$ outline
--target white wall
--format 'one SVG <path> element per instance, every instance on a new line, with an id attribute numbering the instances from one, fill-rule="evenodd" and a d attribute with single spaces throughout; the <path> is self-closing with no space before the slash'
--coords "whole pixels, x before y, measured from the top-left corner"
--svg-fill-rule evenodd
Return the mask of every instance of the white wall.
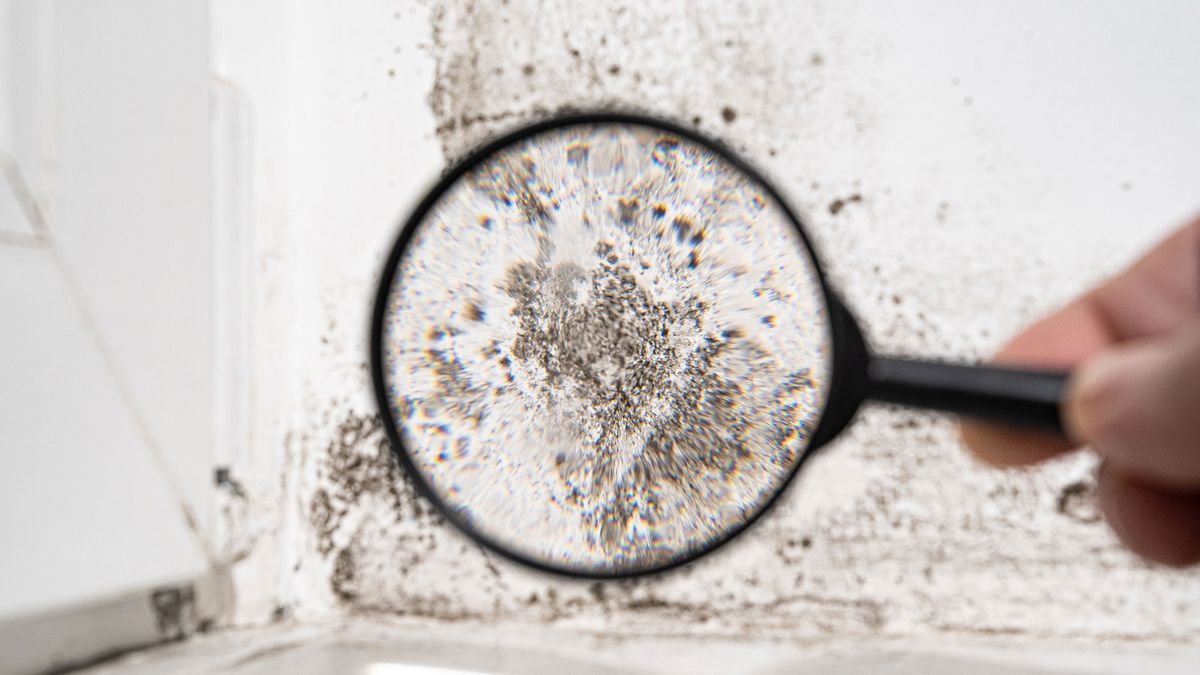
<path id="1" fill-rule="evenodd" d="M 0 141 L 17 168 L 0 199 L 0 537 L 0 619 L 198 574 L 212 561 L 233 559 L 239 623 L 373 611 L 438 619 L 560 623 L 610 634 L 663 632 L 797 638 L 1004 635 L 1100 641 L 1197 639 L 1200 581 L 1192 574 L 1152 569 L 1123 551 L 1089 508 L 1091 460 L 1079 455 L 1031 471 L 996 473 L 974 465 L 962 452 L 946 419 L 876 408 L 807 469 L 780 509 L 736 545 L 678 573 L 635 583 L 580 586 L 512 567 L 481 551 L 432 516 L 395 472 L 374 418 L 365 368 L 367 317 L 380 264 L 400 218 L 450 159 L 497 131 L 566 106 L 635 108 L 675 118 L 723 139 L 767 171 L 800 208 L 838 284 L 881 350 L 962 358 L 982 357 L 1025 323 L 1115 269 L 1200 206 L 1200 79 L 1194 78 L 1200 8 L 1191 3 L 728 3 L 436 3 L 390 0 L 335 3 L 219 0 L 206 4 L 155 0 L 4 0 Z M 238 484 L 213 497 L 212 467 L 227 464 Z M 862 198 L 833 215 L 829 205 L 854 194 Z"/>
<path id="2" fill-rule="evenodd" d="M 1091 459 L 1079 455 L 1031 471 L 996 473 L 967 459 L 946 419 L 875 408 L 807 470 L 782 507 L 735 546 L 676 574 L 632 584 L 587 586 L 539 576 L 486 555 L 432 516 L 393 472 L 376 425 L 364 366 L 367 314 L 379 265 L 400 218 L 449 158 L 497 131 L 566 106 L 636 108 L 695 123 L 761 164 L 801 209 L 838 283 L 881 350 L 969 359 L 984 356 L 1020 326 L 1115 269 L 1198 208 L 1200 81 L 1190 72 L 1200 53 L 1194 34 L 1200 9 L 1192 3 L 727 3 L 427 3 L 380 0 L 332 5 L 216 3 L 218 72 L 246 95 L 254 112 L 257 250 L 256 441 L 244 463 L 255 508 L 239 527 L 263 533 L 237 572 L 242 622 L 290 613 L 308 618 L 364 610 L 448 620 L 553 621 L 611 632 L 658 631 L 804 637 L 992 634 L 1098 640 L 1194 640 L 1200 627 L 1200 578 L 1151 568 L 1122 551 L 1089 506 Z M 862 199 L 833 215 L 829 205 L 853 194 Z"/>
<path id="3" fill-rule="evenodd" d="M 127 592 L 193 579 L 208 570 L 213 547 L 212 408 L 213 256 L 208 99 L 208 12 L 204 3 L 116 0 L 101 2 L 8 0 L 0 4 L 0 147 L 6 170 L 0 193 L 0 369 L 0 607 L 0 620 L 97 602 Z"/>

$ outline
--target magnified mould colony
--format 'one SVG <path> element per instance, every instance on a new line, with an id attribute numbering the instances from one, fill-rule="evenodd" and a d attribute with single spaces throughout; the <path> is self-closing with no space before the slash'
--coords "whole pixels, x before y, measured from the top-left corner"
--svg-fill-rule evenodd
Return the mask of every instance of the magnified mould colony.
<path id="1" fill-rule="evenodd" d="M 687 139 L 647 127 L 603 124 L 560 127 L 505 147 L 450 185 L 412 234 L 392 283 L 384 333 L 384 367 L 392 414 L 408 455 L 435 495 L 460 523 L 514 554 L 587 573 L 656 568 L 723 539 L 763 508 L 796 468 L 826 397 L 829 364 L 828 323 L 816 270 L 791 220 L 763 187 L 715 153 Z"/>

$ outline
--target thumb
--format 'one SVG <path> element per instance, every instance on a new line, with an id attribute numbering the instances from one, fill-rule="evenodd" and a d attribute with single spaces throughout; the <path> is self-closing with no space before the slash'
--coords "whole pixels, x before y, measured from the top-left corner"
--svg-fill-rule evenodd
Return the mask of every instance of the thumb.
<path id="1" fill-rule="evenodd" d="M 1165 337 L 1111 348 L 1090 359 L 1077 368 L 1069 383 L 1063 417 L 1072 440 L 1090 445 L 1107 460 L 1128 474 L 1184 490 L 1200 488 L 1200 321 L 1191 321 Z"/>

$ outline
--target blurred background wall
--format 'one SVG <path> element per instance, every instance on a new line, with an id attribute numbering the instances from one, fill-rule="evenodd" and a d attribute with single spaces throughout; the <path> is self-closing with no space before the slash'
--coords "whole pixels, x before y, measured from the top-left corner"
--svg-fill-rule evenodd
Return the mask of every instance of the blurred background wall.
<path id="1" fill-rule="evenodd" d="M 215 259 L 210 148 L 208 7 L 192 2 L 10 2 L 0 3 L 0 155 L 4 180 L 0 185 L 0 457 L 0 620 L 107 602 L 128 592 L 169 585 L 203 575 L 213 560 L 216 536 L 212 483 Z"/>
<path id="2" fill-rule="evenodd" d="M 217 0 L 3 0 L 0 11 L 0 141 L 6 171 L 0 203 L 0 618 L 13 626 L 126 597 L 150 606 L 184 596 L 189 624 L 240 625 L 374 613 L 450 621 L 553 622 L 605 633 L 747 635 L 818 640 L 830 637 L 1030 636 L 1084 641 L 1195 641 L 1200 634 L 1200 576 L 1148 567 L 1120 549 L 1093 509 L 1090 458 L 1076 455 L 1035 470 L 995 473 L 976 466 L 959 448 L 951 422 L 923 414 L 874 408 L 806 470 L 778 511 L 731 548 L 661 578 L 614 584 L 568 583 L 515 568 L 470 544 L 431 513 L 395 470 L 372 410 L 365 361 L 367 315 L 382 258 L 405 211 L 448 163 L 497 131 L 567 109 L 619 107 L 668 117 L 718 137 L 766 171 L 801 211 L 828 268 L 879 349 L 922 356 L 981 359 L 1021 326 L 1110 273 L 1194 212 L 1200 200 L 1200 78 L 1199 5 L 1187 2 L 719 2 L 611 3 Z M 162 633 L 163 611 L 151 611 L 141 640 Z"/>

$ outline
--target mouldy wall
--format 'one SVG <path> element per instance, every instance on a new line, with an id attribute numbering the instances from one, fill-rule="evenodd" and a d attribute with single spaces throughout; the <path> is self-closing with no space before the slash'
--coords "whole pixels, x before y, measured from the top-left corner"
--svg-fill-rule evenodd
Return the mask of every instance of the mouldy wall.
<path id="1" fill-rule="evenodd" d="M 951 633 L 1101 639 L 1194 640 L 1200 633 L 1200 576 L 1149 568 L 1120 550 L 1093 508 L 1090 458 L 1077 455 L 1033 471 L 991 472 L 975 465 L 959 448 L 951 422 L 928 415 L 871 407 L 842 439 L 811 463 L 778 510 L 735 545 L 679 572 L 633 582 L 592 584 L 556 580 L 507 565 L 450 530 L 410 489 L 394 466 L 372 408 L 364 360 L 366 316 L 375 278 L 398 216 L 440 167 L 499 130 L 567 108 L 619 107 L 665 115 L 717 136 L 764 168 L 803 212 L 834 277 L 880 348 L 971 359 L 986 354 L 1026 320 L 1070 297 L 1159 232 L 1121 229 L 1128 208 L 1076 212 L 1077 219 L 1062 218 L 1065 206 L 1094 202 L 1095 182 L 1059 186 L 1046 195 L 1045 175 L 1087 161 L 1085 140 L 1074 139 L 1083 155 L 1039 168 L 1028 148 L 995 131 L 1006 109 L 973 99 L 977 82 L 930 57 L 936 73 L 895 83 L 903 62 L 887 38 L 891 19 L 847 3 L 543 3 L 509 2 L 374 2 L 309 11 L 293 24 L 305 49 L 292 71 L 293 135 L 300 139 L 288 261 L 295 320 L 268 327 L 294 340 L 298 393 L 277 437 L 286 437 L 283 491 L 272 507 L 284 524 L 275 536 L 280 560 L 275 578 L 242 574 L 242 584 L 276 584 L 275 616 L 352 612 L 458 619 L 553 621 L 611 633 L 746 634 L 800 638 Z M 1093 235 L 1082 246 L 1045 223 L 1068 227 L 1087 217 Z M 1167 225 L 1176 205 L 1142 211 L 1146 221 Z M 1104 196 L 1116 200 L 1122 181 L 1112 180 Z M 1001 24 L 995 54 L 1014 27 Z"/>

